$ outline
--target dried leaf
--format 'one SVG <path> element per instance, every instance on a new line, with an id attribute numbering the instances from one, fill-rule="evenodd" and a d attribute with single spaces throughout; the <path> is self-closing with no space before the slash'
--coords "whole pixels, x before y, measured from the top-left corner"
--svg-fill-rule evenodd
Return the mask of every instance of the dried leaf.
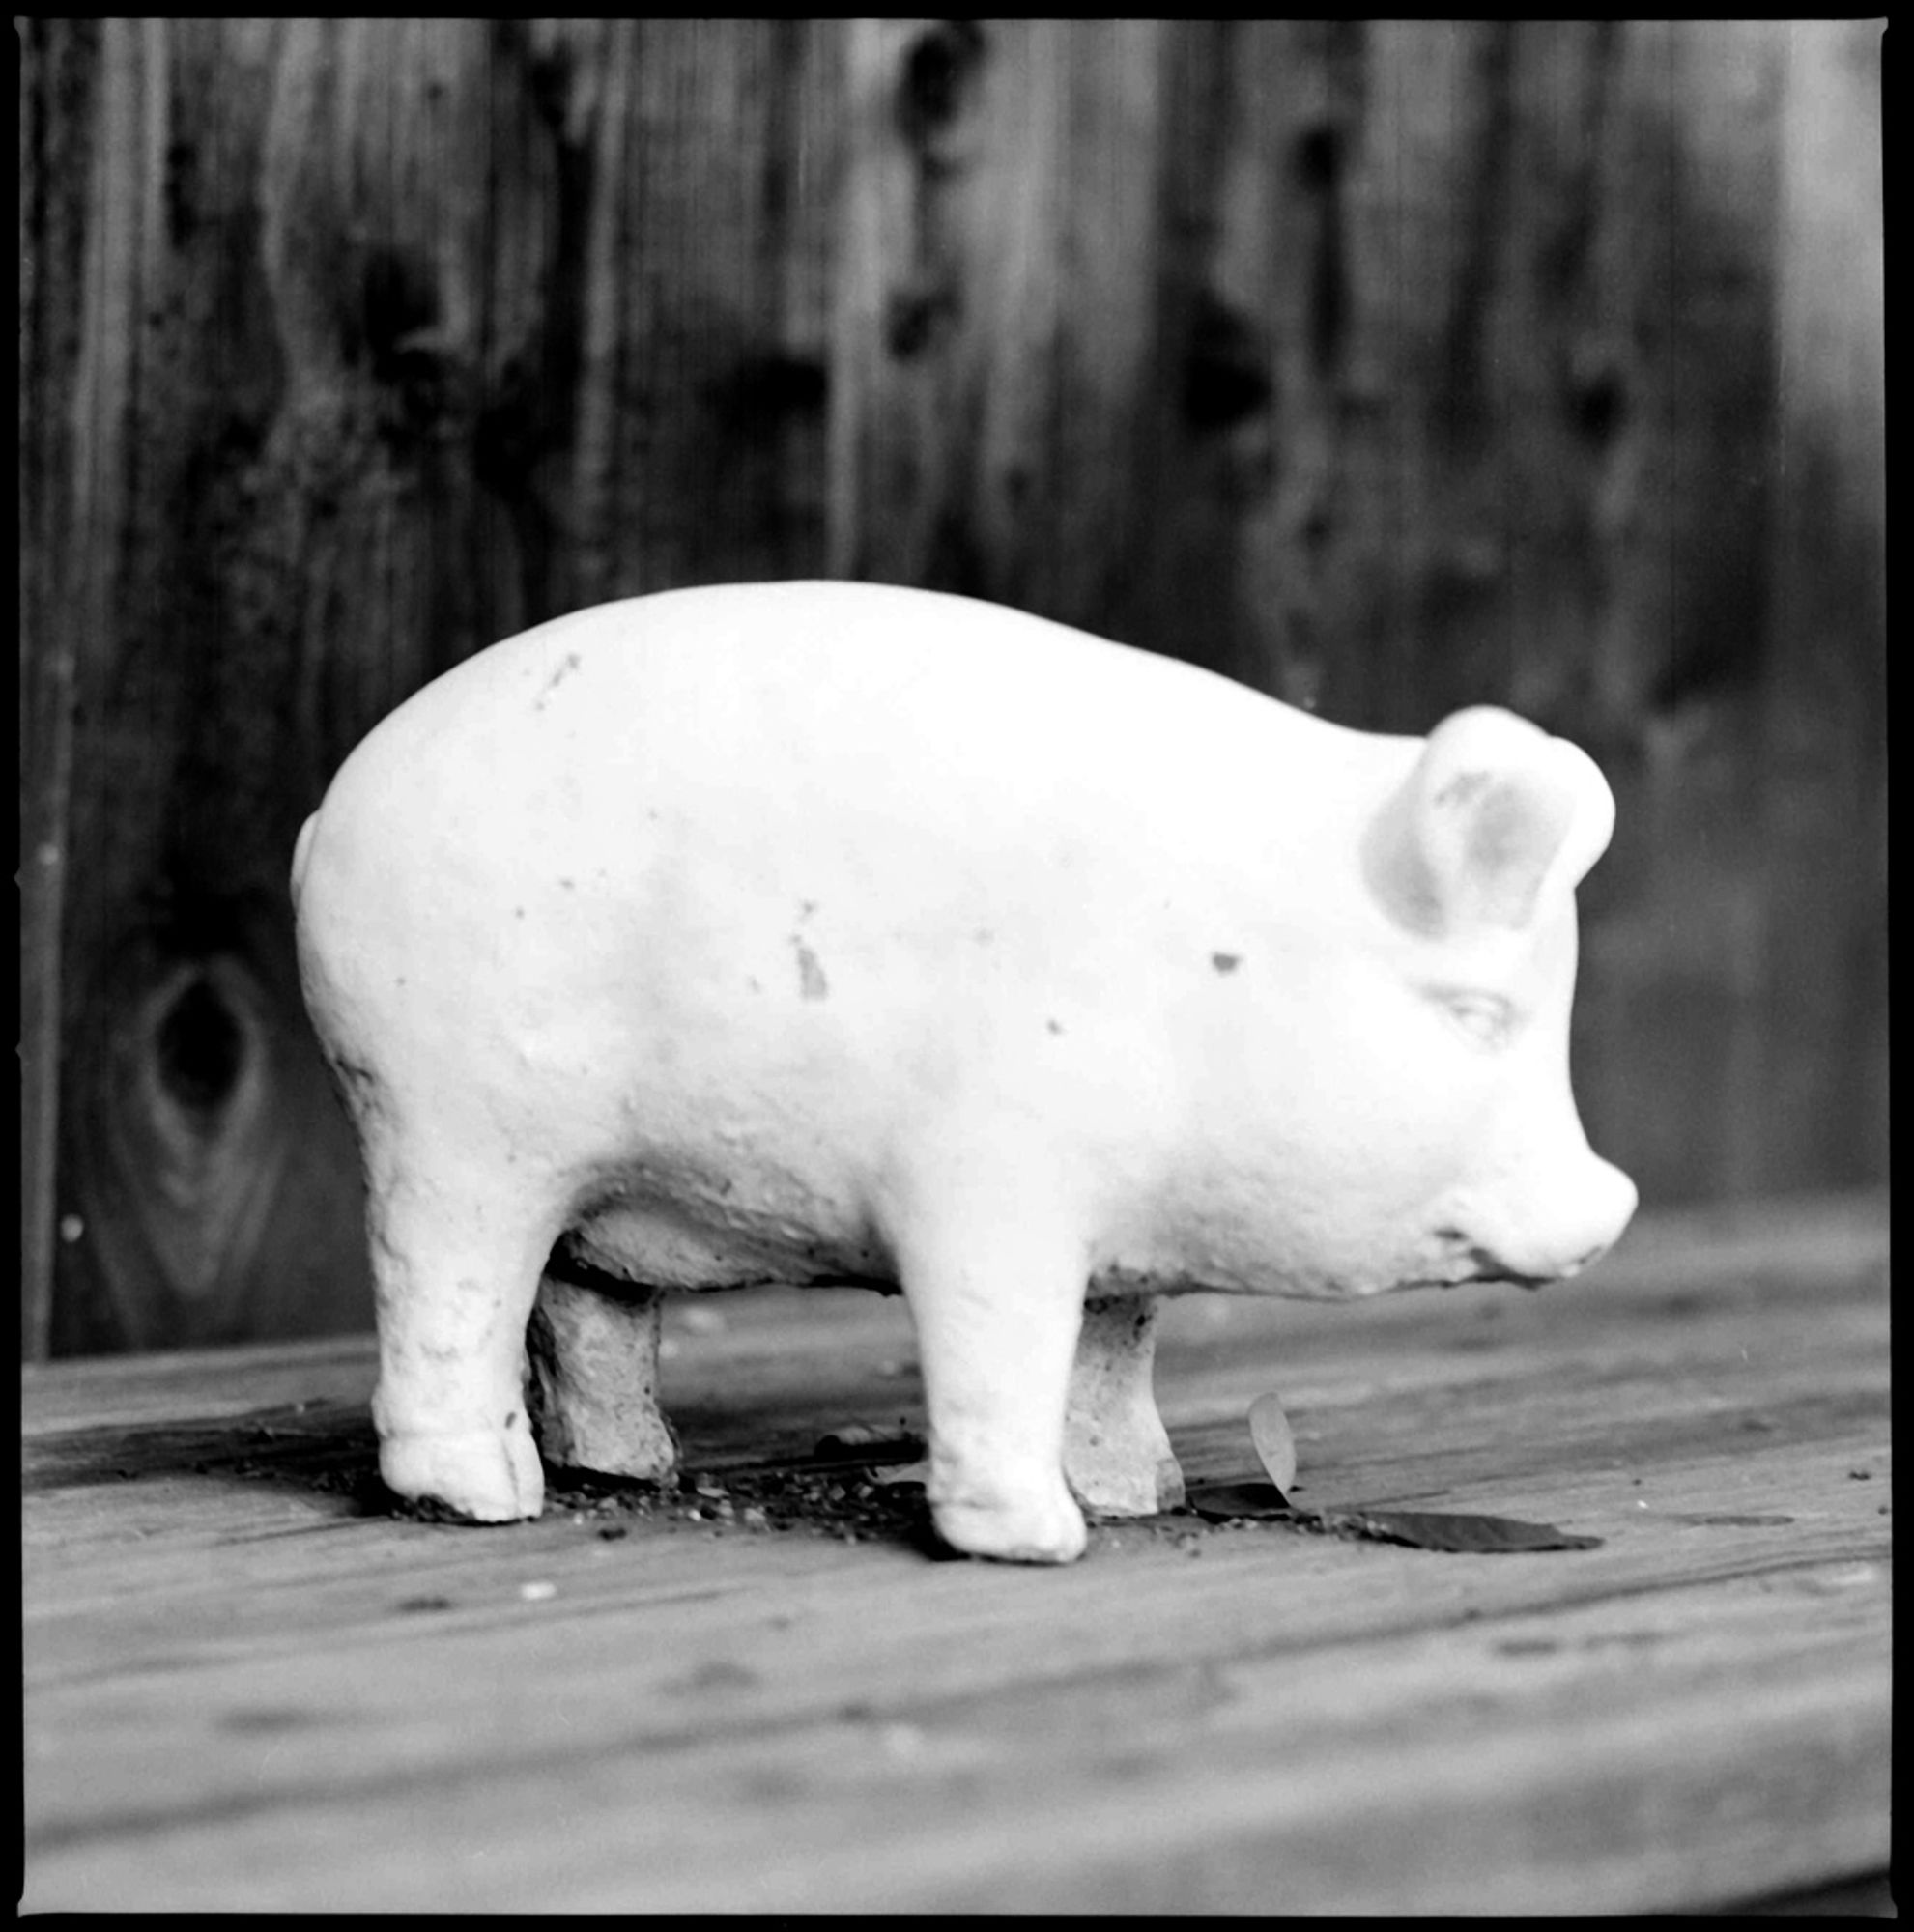
<path id="1" fill-rule="evenodd" d="M 1187 1506 L 1209 1520 L 1288 1520 L 1297 1514 L 1283 1492 L 1272 1484 L 1253 1482 L 1209 1485 L 1188 1490 L 1186 1498 Z"/>
<path id="2" fill-rule="evenodd" d="M 865 1423 L 848 1423 L 817 1439 L 813 1455 L 814 1462 L 857 1465 L 876 1465 L 914 1462 L 926 1455 L 926 1446 L 922 1439 L 907 1433 L 890 1432 Z"/>
<path id="3" fill-rule="evenodd" d="M 927 1458 L 903 1464 L 873 1469 L 869 1480 L 874 1485 L 928 1484 L 929 1473 L 929 1463 Z"/>
<path id="4" fill-rule="evenodd" d="M 1438 1551 L 1490 1553 L 1598 1548 L 1603 1540 L 1567 1532 L 1552 1525 L 1492 1516 L 1383 1509 L 1308 1509 L 1292 1506 L 1273 1485 L 1250 1482 L 1205 1486 L 1191 1491 L 1186 1500 L 1196 1513 L 1211 1520 L 1251 1520 L 1286 1521 L 1301 1529 L 1357 1539 L 1385 1541 Z"/>
<path id="5" fill-rule="evenodd" d="M 1259 1460 L 1275 1489 L 1286 1498 L 1294 1486 L 1297 1469 L 1297 1454 L 1293 1431 L 1275 1393 L 1266 1393 L 1252 1402 L 1247 1418 L 1251 1435 Z"/>
<path id="6" fill-rule="evenodd" d="M 1331 1533 L 1391 1542 L 1427 1549 L 1472 1553 L 1512 1552 L 1599 1548 L 1603 1539 L 1566 1532 L 1553 1525 L 1485 1515 L 1388 1510 L 1330 1510 L 1312 1512 L 1320 1527 Z"/>
<path id="7" fill-rule="evenodd" d="M 859 1422 L 851 1422 L 843 1425 L 819 1438 L 816 1452 L 821 1453 L 844 1447 L 869 1445 L 893 1439 L 885 1430 L 876 1425 Z"/>

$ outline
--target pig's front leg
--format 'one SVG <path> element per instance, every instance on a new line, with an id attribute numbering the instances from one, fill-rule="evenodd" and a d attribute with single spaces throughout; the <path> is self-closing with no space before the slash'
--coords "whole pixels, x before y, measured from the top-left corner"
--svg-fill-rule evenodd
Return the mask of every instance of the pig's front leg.
<path id="1" fill-rule="evenodd" d="M 929 1427 L 928 1497 L 938 1534 L 957 1550 L 1005 1560 L 1062 1563 L 1080 1555 L 1088 1539 L 1083 1519 L 1063 1475 L 1064 1414 L 1082 1309 L 1085 1268 L 1080 1241 L 1035 1226 L 1000 1194 L 974 1215 L 949 1212 L 915 1226 L 895 1243 L 902 1285 L 916 1330 Z"/>
<path id="2" fill-rule="evenodd" d="M 1157 1323 L 1160 1303 L 1153 1296 L 1096 1299 L 1086 1305 L 1070 1388 L 1065 1429 L 1064 1468 L 1071 1487 L 1082 1503 L 1099 1514 L 1144 1517 L 1176 1508 L 1184 1499 L 1184 1480 L 1154 1401 L 1152 1383 Z"/>
<path id="3" fill-rule="evenodd" d="M 668 1476 L 677 1464 L 676 1441 L 657 1404 L 661 1293 L 635 1288 L 614 1295 L 546 1273 L 528 1331 L 528 1386 L 541 1454 L 551 1465 L 652 1481 Z"/>

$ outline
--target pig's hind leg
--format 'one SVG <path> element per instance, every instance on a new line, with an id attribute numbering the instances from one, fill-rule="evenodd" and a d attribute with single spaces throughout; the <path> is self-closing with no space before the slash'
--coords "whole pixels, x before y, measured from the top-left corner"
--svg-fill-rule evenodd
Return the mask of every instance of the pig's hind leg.
<path id="1" fill-rule="evenodd" d="M 1146 1516 L 1176 1508 L 1184 1499 L 1184 1480 L 1154 1401 L 1152 1383 L 1158 1301 L 1150 1296 L 1094 1299 L 1087 1304 L 1071 1382 L 1065 1428 L 1064 1467 L 1070 1486 L 1083 1504 L 1102 1515 Z"/>
<path id="2" fill-rule="evenodd" d="M 527 1409 L 524 1385 L 526 1327 L 557 1228 L 526 1199 L 523 1179 L 481 1160 L 444 1155 L 428 1158 L 388 1144 L 368 1160 L 368 1214 L 380 1351 L 380 1374 L 373 1401 L 382 1478 L 395 1494 L 460 1518 L 488 1523 L 536 1517 L 543 1506 L 544 1478 Z"/>
<path id="3" fill-rule="evenodd" d="M 662 1293 L 634 1287 L 600 1289 L 547 1268 L 528 1332 L 528 1383 L 540 1451 L 550 1465 L 643 1480 L 662 1480 L 677 1466 L 677 1443 L 656 1402 Z"/>

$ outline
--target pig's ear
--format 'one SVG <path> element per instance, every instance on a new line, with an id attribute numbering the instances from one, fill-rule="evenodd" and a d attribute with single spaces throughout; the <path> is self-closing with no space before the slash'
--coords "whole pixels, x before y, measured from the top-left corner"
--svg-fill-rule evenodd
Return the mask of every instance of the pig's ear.
<path id="1" fill-rule="evenodd" d="M 1521 929 L 1530 923 L 1546 891 L 1572 889 L 1605 849 L 1613 829 L 1614 804 L 1606 782 L 1586 754 L 1505 711 L 1483 706 L 1454 714 L 1433 731 L 1412 772 L 1371 823 L 1363 856 L 1371 889 L 1399 923 L 1433 936 L 1452 936 L 1482 928 Z"/>

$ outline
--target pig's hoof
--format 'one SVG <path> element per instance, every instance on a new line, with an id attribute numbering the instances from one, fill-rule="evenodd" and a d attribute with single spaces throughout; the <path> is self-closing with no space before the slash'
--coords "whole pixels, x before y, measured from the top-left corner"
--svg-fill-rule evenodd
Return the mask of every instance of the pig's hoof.
<path id="1" fill-rule="evenodd" d="M 1063 1563 L 1076 1560 L 1087 1545 L 1087 1531 L 1081 1512 L 1060 1483 L 1055 1495 L 1019 1503 L 949 1501 L 933 1502 L 932 1515 L 938 1533 L 950 1547 L 968 1554 L 1007 1561 Z"/>
<path id="2" fill-rule="evenodd" d="M 670 1478 L 678 1466 L 677 1443 L 669 1424 L 652 1404 L 634 1401 L 622 1410 L 608 1405 L 547 1396 L 536 1425 L 536 1438 L 542 1459 L 556 1468 L 573 1469 L 622 1479 L 657 1482 Z"/>
<path id="3" fill-rule="evenodd" d="M 395 1435 L 381 1440 L 380 1476 L 395 1494 L 456 1518 L 488 1524 L 538 1517 L 542 1509 L 544 1481 L 538 1453 L 522 1422 L 516 1430 L 469 1432 L 455 1435 Z"/>
<path id="4" fill-rule="evenodd" d="M 1084 1452 L 1072 1459 L 1067 1452 L 1066 1468 L 1071 1490 L 1084 1506 L 1103 1517 L 1148 1517 L 1176 1510 L 1185 1500 L 1185 1484 L 1176 1457 L 1166 1453 L 1157 1460 L 1120 1462 Z"/>

